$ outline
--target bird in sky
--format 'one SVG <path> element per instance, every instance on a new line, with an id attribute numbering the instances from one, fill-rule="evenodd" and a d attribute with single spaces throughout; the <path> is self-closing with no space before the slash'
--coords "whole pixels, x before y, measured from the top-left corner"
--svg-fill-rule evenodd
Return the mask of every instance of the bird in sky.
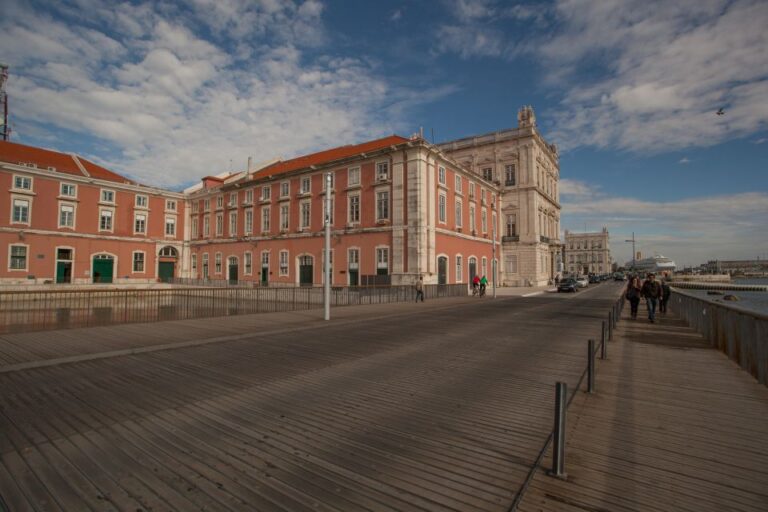
<path id="1" fill-rule="evenodd" d="M 721 116 L 725 114 L 724 110 L 723 108 L 719 108 L 717 112 L 716 111 L 716 115 Z"/>

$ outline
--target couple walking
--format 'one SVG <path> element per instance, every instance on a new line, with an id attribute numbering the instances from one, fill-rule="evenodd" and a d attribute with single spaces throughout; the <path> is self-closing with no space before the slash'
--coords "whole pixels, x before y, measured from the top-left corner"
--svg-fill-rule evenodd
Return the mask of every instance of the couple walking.
<path id="1" fill-rule="evenodd" d="M 631 318 L 637 319 L 638 307 L 641 298 L 645 297 L 649 321 L 654 324 L 657 304 L 658 304 L 660 313 L 666 313 L 667 309 L 667 305 L 671 292 L 668 284 L 665 279 L 661 283 L 655 280 L 655 275 L 651 272 L 641 286 L 640 278 L 636 276 L 630 277 L 625 294 L 626 299 L 630 302 L 631 308 Z"/>

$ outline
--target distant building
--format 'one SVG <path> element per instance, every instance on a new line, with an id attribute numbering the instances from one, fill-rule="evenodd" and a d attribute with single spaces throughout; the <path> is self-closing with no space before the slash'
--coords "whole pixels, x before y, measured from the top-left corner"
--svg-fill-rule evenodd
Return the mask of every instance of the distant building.
<path id="1" fill-rule="evenodd" d="M 609 244 L 609 234 L 607 227 L 603 227 L 602 231 L 589 233 L 576 233 L 565 230 L 565 257 L 564 268 L 570 274 L 588 274 L 593 273 L 598 274 L 609 273 L 613 270 Z"/>
<path id="2" fill-rule="evenodd" d="M 741 273 L 768 273 L 768 260 L 711 260 L 702 266 L 704 271 L 708 273 L 717 274 L 726 273 L 730 274 Z"/>

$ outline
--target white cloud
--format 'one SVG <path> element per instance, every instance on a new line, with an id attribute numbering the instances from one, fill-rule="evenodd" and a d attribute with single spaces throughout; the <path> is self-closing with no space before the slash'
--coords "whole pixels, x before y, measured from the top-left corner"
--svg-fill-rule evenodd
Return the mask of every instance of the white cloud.
<path id="1" fill-rule="evenodd" d="M 684 157 L 677 162 L 680 164 L 681 164 L 685 165 L 690 163 L 692 161 L 686 157 Z"/>
<path id="2" fill-rule="evenodd" d="M 657 152 L 688 147 L 712 145 L 733 138 L 741 137 L 765 128 L 768 121 L 768 74 L 765 67 L 768 60 L 768 33 L 764 29 L 768 14 L 768 3 L 757 0 L 727 0 L 630 3 L 622 1 L 588 2 L 562 0 L 556 9 L 559 31 L 540 45 L 532 45 L 536 53 L 548 61 L 547 78 L 549 84 L 559 87 L 563 83 L 578 82 L 585 85 L 566 89 L 561 111 L 556 115 L 552 137 L 565 149 L 584 145 Z M 600 69 L 590 76 L 580 72 L 586 61 Z M 715 111 L 723 105 L 726 109 L 726 116 L 716 116 Z"/>
<path id="3" fill-rule="evenodd" d="M 635 232 L 638 240 L 638 249 L 647 254 L 659 252 L 671 257 L 681 263 L 699 263 L 713 258 L 728 259 L 753 258 L 756 251 L 762 253 L 768 250 L 768 241 L 764 233 L 764 227 L 768 222 L 768 193 L 761 192 L 695 198 L 673 201 L 648 201 L 627 197 L 618 197 L 599 194 L 576 194 L 563 199 L 563 228 L 581 231 L 585 223 L 589 226 L 607 226 L 612 236 L 612 252 L 616 260 L 622 263 L 631 257 L 631 249 L 622 241 Z"/>
<path id="4" fill-rule="evenodd" d="M 755 144 L 762 144 L 768 142 L 768 138 L 763 137 L 758 139 L 753 142 Z"/>
<path id="5" fill-rule="evenodd" d="M 400 20 L 401 19 L 403 14 L 401 9 L 395 9 L 390 16 L 390 21 L 391 21 L 395 22 Z"/>
<path id="6" fill-rule="evenodd" d="M 561 195 L 567 197 L 576 197 L 583 198 L 596 196 L 598 192 L 596 188 L 582 181 L 564 178 L 559 181 Z"/>
<path id="7" fill-rule="evenodd" d="M 177 187 L 229 168 L 229 161 L 241 169 L 250 155 L 257 161 L 353 142 L 406 129 L 401 120 L 409 108 L 452 92 L 452 87 L 433 88 L 427 94 L 391 83 L 369 61 L 324 54 L 323 4 L 315 0 L 297 1 L 195 0 L 183 12 L 165 3 L 111 4 L 95 0 L 76 0 L 44 15 L 19 2 L 12 2 L 0 23 L 0 47 L 12 66 L 8 89 L 13 100 L 16 140 L 23 142 L 26 133 L 42 139 L 63 129 L 87 135 L 110 144 L 118 152 L 85 155 L 148 184 Z M 61 144 L 58 149 L 70 152 L 73 148 Z"/>

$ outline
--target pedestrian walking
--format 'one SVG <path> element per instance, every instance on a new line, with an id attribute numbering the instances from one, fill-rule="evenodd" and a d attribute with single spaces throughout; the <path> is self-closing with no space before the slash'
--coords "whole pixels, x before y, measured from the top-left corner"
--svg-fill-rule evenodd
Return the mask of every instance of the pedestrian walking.
<path id="1" fill-rule="evenodd" d="M 655 323 L 655 314 L 658 301 L 662 295 L 662 289 L 660 283 L 655 280 L 655 276 L 653 273 L 649 273 L 641 289 L 642 296 L 646 298 L 646 304 L 648 311 L 648 317 L 651 323 Z"/>
<path id="2" fill-rule="evenodd" d="M 416 297 L 415 301 L 418 302 L 420 298 L 422 302 L 424 302 L 423 283 L 423 277 L 419 276 L 415 286 L 416 292 Z"/>
<path id="3" fill-rule="evenodd" d="M 555 286 L 558 286 L 560 281 L 560 276 L 558 273 L 555 277 L 554 282 Z"/>
<path id="4" fill-rule="evenodd" d="M 638 307 L 640 300 L 641 292 L 641 288 L 640 283 L 638 278 L 633 276 L 629 280 L 625 292 L 625 298 L 630 302 L 631 310 L 631 318 L 636 320 L 638 311 Z"/>
<path id="5" fill-rule="evenodd" d="M 661 282 L 661 290 L 662 288 L 661 296 L 659 302 L 659 312 L 665 315 L 667 311 L 667 307 L 671 293 L 671 289 L 669 285 L 668 281 L 665 277 Z"/>

